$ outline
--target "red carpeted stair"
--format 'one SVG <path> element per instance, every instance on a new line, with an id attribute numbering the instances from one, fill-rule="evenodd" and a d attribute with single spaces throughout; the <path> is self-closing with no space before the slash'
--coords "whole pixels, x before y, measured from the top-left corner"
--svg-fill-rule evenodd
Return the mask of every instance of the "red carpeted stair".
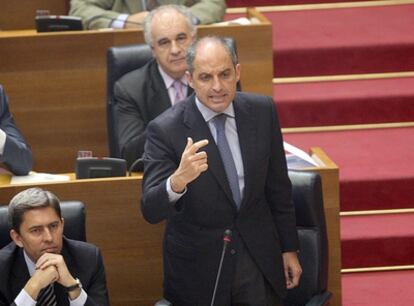
<path id="1" fill-rule="evenodd" d="M 340 170 L 340 201 L 341 211 L 370 210 L 379 209 L 408 208 L 414 206 L 414 127 L 402 128 L 374 129 L 331 132 L 294 133 L 283 134 L 285 141 L 304 150 L 317 145 L 322 148 L 338 166 Z"/>
<path id="2" fill-rule="evenodd" d="M 353 268 L 390 266 L 401 265 L 414 265 L 414 213 L 406 213 L 402 214 L 390 214 L 376 215 L 354 216 L 345 216 L 341 217 L 341 239 L 342 267 L 346 269 Z"/>
<path id="3" fill-rule="evenodd" d="M 264 12 L 265 16 L 271 21 L 273 30 L 274 75 L 278 77 L 329 75 L 406 71 L 414 70 L 414 4 L 400 5 L 307 10 Z"/>
<path id="4" fill-rule="evenodd" d="M 292 83 L 293 84 L 273 84 L 273 97 L 276 102 L 282 127 L 295 127 L 318 126 L 398 122 L 414 121 L 414 76 L 405 78 L 395 78 L 360 80 Z"/>
<path id="5" fill-rule="evenodd" d="M 414 270 L 410 270 L 406 271 L 395 271 L 343 274 L 342 280 L 343 306 L 410 306 L 414 305 L 414 290 L 412 290 L 412 286 L 414 278 Z"/>

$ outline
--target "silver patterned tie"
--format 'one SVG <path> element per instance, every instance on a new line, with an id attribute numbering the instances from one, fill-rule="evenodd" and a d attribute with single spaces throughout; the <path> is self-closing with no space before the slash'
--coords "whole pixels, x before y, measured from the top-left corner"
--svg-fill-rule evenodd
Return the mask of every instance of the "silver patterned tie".
<path id="1" fill-rule="evenodd" d="M 233 198 L 238 208 L 240 208 L 241 201 L 241 197 L 236 166 L 225 134 L 225 123 L 227 118 L 227 114 L 218 114 L 214 119 L 213 123 L 216 129 L 217 137 L 216 141 L 224 166 L 227 178 L 232 192 Z"/>
<path id="2" fill-rule="evenodd" d="M 183 90 L 183 85 L 180 80 L 175 80 L 173 84 L 173 86 L 175 90 L 175 96 L 173 105 L 179 102 L 184 99 Z"/>
<path id="3" fill-rule="evenodd" d="M 50 284 L 50 285 L 41 290 L 38 297 L 37 301 L 36 306 L 57 306 L 56 296 L 55 296 L 53 284 Z"/>

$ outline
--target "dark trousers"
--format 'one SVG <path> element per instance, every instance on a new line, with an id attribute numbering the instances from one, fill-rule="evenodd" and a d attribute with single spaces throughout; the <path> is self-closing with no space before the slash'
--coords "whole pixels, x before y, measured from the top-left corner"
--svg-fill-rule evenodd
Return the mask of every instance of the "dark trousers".
<path id="1" fill-rule="evenodd" d="M 237 257 L 236 274 L 232 285 L 231 304 L 233 306 L 282 306 L 282 302 L 261 272 L 248 251 L 244 245 L 238 250 Z"/>

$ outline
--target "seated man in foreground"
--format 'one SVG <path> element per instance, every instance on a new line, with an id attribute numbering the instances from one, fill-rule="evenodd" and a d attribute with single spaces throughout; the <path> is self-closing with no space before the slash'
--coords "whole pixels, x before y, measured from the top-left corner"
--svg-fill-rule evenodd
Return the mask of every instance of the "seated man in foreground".
<path id="1" fill-rule="evenodd" d="M 12 199 L 9 205 L 9 221 L 12 227 L 10 234 L 13 241 L 0 250 L 0 305 L 33 306 L 37 305 L 104 306 L 109 305 L 105 274 L 102 258 L 98 248 L 88 243 L 68 239 L 63 236 L 64 221 L 61 215 L 59 199 L 53 194 L 38 188 L 30 188 L 19 193 Z"/>

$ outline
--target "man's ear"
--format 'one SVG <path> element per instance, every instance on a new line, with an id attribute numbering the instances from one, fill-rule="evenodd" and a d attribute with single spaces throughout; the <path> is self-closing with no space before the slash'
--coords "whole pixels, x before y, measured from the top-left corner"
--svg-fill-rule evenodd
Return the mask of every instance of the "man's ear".
<path id="1" fill-rule="evenodd" d="M 239 63 L 237 65 L 236 63 L 235 69 L 236 77 L 237 81 L 240 81 L 241 69 L 241 67 Z"/>
<path id="2" fill-rule="evenodd" d="M 194 89 L 193 84 L 193 79 L 191 73 L 187 70 L 185 73 L 188 84 L 188 85 Z"/>
<path id="3" fill-rule="evenodd" d="M 23 245 L 22 240 L 20 235 L 16 230 L 12 229 L 11 231 L 10 229 L 10 236 L 16 245 L 20 247 L 21 248 L 23 248 Z"/>
<path id="4" fill-rule="evenodd" d="M 62 229 L 64 229 L 64 219 L 62 216 L 61 220 L 62 224 Z"/>

